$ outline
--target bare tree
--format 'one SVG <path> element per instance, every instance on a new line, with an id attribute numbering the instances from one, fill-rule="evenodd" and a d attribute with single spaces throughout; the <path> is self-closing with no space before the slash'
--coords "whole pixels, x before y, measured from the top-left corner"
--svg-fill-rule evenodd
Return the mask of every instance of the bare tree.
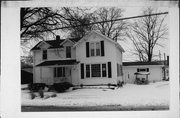
<path id="1" fill-rule="evenodd" d="M 108 37 L 113 39 L 113 40 L 117 41 L 117 39 L 122 39 L 122 38 L 125 34 L 125 32 L 127 28 L 127 22 L 120 20 L 122 21 L 111 21 L 112 20 L 118 19 L 122 17 L 123 15 L 121 14 L 125 11 L 123 9 L 119 8 L 112 7 L 110 8 L 102 7 L 104 8 L 100 8 L 95 11 L 94 14 L 95 15 L 94 22 L 101 21 L 106 21 L 111 20 L 109 21 L 111 22 L 102 22 L 97 24 L 96 23 L 94 28 L 98 30 L 104 35 Z"/>
<path id="2" fill-rule="evenodd" d="M 93 18 L 93 14 L 88 11 L 91 10 L 87 8 L 71 7 L 72 8 L 68 7 L 64 7 L 60 10 L 62 10 L 63 15 L 66 19 L 64 23 L 64 25 L 68 28 L 64 28 L 63 31 L 68 31 L 70 33 L 69 37 L 73 37 L 74 38 L 78 37 L 82 37 L 87 34 L 87 32 L 91 31 L 93 27 L 94 26 L 89 24 L 91 23 Z"/>
<path id="3" fill-rule="evenodd" d="M 54 34 L 54 30 L 55 30 L 59 27 L 61 27 L 63 22 L 65 22 L 61 19 L 65 18 L 59 13 L 59 10 L 55 10 L 51 8 L 47 8 L 43 7 L 44 8 L 21 8 L 21 13 L 20 20 L 21 20 L 20 24 L 21 36 L 21 40 L 25 41 L 28 40 L 35 38 L 39 38 L 43 39 L 44 35 L 49 33 Z"/>
<path id="4" fill-rule="evenodd" d="M 135 54 L 139 57 L 139 61 L 146 61 L 151 62 L 154 55 L 154 47 L 159 46 L 163 46 L 161 43 L 161 42 L 163 39 L 167 39 L 167 33 L 168 29 L 166 24 L 164 24 L 164 19 L 165 21 L 166 16 L 154 15 L 156 16 L 151 16 L 149 15 L 152 14 L 155 12 L 157 12 L 158 11 L 154 9 L 150 7 L 148 8 L 146 8 L 143 12 L 144 16 L 146 13 L 146 15 L 148 14 L 149 16 L 145 17 L 142 18 L 135 21 L 132 25 L 127 34 L 127 35 L 132 42 L 133 42 L 135 49 Z"/>

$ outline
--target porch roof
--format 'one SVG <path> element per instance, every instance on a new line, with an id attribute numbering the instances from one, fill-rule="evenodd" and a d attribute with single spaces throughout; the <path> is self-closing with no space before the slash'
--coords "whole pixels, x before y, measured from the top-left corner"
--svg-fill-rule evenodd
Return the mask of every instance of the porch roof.
<path id="1" fill-rule="evenodd" d="M 35 66 L 38 66 L 36 67 L 45 66 L 53 66 L 66 65 L 74 65 L 78 63 L 80 62 L 78 62 L 74 59 L 72 60 L 51 60 L 45 61 Z"/>
<path id="2" fill-rule="evenodd" d="M 151 73 L 147 72 L 137 72 L 133 74 L 137 75 L 149 75 Z"/>

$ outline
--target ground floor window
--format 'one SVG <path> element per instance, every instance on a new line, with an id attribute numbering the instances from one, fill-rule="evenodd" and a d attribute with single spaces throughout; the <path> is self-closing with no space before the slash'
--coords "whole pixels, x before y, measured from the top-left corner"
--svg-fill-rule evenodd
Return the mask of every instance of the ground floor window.
<path id="1" fill-rule="evenodd" d="M 90 65 L 88 63 L 86 66 L 86 76 L 87 78 L 90 77 Z"/>
<path id="2" fill-rule="evenodd" d="M 65 77 L 65 67 L 57 67 L 55 68 L 54 69 L 54 77 Z"/>
<path id="3" fill-rule="evenodd" d="M 121 65 L 117 63 L 117 76 L 122 76 L 123 74 L 123 70 L 122 65 Z"/>
<path id="4" fill-rule="evenodd" d="M 107 77 L 107 64 L 105 63 L 101 64 L 86 64 L 85 68 L 86 78 L 95 77 Z"/>
<path id="5" fill-rule="evenodd" d="M 91 76 L 94 77 L 101 77 L 101 71 L 100 64 L 92 64 L 91 67 Z"/>
<path id="6" fill-rule="evenodd" d="M 107 76 L 106 69 L 106 64 L 102 64 L 102 77 L 106 77 Z"/>

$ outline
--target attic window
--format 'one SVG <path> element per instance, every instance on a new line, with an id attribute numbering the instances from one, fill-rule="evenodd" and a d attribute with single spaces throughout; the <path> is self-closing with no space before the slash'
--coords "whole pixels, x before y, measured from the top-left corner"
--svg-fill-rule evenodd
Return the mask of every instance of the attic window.
<path id="1" fill-rule="evenodd" d="M 43 60 L 47 59 L 47 50 L 43 50 L 42 57 Z"/>

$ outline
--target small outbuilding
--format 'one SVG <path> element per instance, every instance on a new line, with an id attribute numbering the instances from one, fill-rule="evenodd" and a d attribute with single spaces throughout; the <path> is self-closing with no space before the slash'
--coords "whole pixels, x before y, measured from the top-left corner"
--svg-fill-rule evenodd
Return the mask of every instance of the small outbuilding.
<path id="1" fill-rule="evenodd" d="M 169 80 L 169 65 L 167 61 L 155 61 L 153 62 L 123 62 L 123 78 L 126 84 L 127 83 L 134 83 L 136 79 L 144 80 L 148 80 L 150 82 L 155 82 L 165 80 Z"/>

